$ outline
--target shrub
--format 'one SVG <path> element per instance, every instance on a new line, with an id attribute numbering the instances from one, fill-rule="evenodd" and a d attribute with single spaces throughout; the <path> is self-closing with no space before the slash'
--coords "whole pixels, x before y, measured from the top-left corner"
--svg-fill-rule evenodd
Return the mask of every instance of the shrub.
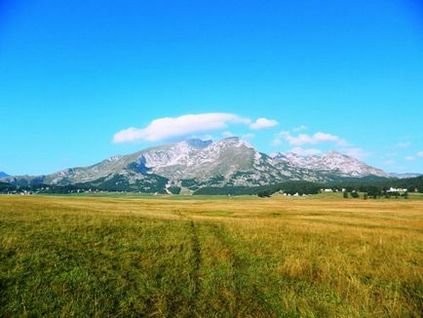
<path id="1" fill-rule="evenodd" d="M 359 198 L 360 197 L 358 192 L 354 191 L 352 192 L 351 193 L 351 197 L 354 198 Z"/>
<path id="2" fill-rule="evenodd" d="M 258 197 L 264 198 L 267 197 L 270 197 L 272 193 L 270 192 L 272 191 L 262 191 L 257 194 L 258 196 Z"/>

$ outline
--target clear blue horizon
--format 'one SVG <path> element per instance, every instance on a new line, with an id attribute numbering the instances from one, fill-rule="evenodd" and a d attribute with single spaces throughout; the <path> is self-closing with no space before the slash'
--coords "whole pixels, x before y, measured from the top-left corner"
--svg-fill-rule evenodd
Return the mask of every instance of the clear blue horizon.
<path id="1" fill-rule="evenodd" d="M 307 154 L 335 150 L 352 155 L 388 172 L 423 172 L 423 5 L 419 0 L 333 1 L 329 4 L 317 1 L 118 1 L 7 1 L 0 1 L 0 170 L 13 175 L 51 173 L 65 168 L 90 165 L 116 154 L 126 154 L 148 147 L 195 136 L 219 139 L 232 135 L 242 136 L 262 152 L 294 151 Z"/>

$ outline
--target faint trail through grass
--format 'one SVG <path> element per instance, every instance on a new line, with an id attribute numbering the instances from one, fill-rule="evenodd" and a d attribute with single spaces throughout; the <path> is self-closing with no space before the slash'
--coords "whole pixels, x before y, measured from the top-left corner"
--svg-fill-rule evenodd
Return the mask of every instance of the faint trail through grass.
<path id="1" fill-rule="evenodd" d="M 228 261 L 230 265 L 229 277 L 228 278 L 233 284 L 233 301 L 229 309 L 230 312 L 233 317 L 238 317 L 239 313 L 240 299 L 240 294 L 242 293 L 240 281 L 242 279 L 243 271 L 243 267 L 247 265 L 241 261 L 239 257 L 235 253 L 234 248 L 230 238 L 225 230 L 223 225 L 217 225 L 213 224 L 209 226 L 210 232 L 220 241 L 225 250 L 227 250 L 227 255 Z"/>

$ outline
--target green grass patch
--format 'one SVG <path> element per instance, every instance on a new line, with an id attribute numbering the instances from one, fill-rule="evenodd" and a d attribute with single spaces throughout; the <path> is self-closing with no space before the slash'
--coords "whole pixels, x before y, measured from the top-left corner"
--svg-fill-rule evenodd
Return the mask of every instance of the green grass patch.
<path id="1" fill-rule="evenodd" d="M 423 202 L 415 200 L 396 202 L 392 200 L 336 200 L 332 197 L 296 199 L 277 197 L 266 199 L 236 198 L 198 198 L 187 200 L 178 199 L 126 196 L 76 197 L 0 197 L 0 317 L 22 316 L 131 317 L 352 317 L 378 316 L 417 317 L 421 314 L 423 294 Z"/>

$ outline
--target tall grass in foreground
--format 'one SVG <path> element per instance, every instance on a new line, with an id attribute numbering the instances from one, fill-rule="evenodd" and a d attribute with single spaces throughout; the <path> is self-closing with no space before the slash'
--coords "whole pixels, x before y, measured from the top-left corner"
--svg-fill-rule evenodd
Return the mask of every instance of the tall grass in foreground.
<path id="1" fill-rule="evenodd" d="M 363 201 L 324 199 L 218 199 L 182 200 L 105 197 L 4 197 L 0 198 L 0 316 L 87 316 L 228 317 L 358 317 L 369 316 L 420 317 L 423 307 L 423 201 Z"/>

